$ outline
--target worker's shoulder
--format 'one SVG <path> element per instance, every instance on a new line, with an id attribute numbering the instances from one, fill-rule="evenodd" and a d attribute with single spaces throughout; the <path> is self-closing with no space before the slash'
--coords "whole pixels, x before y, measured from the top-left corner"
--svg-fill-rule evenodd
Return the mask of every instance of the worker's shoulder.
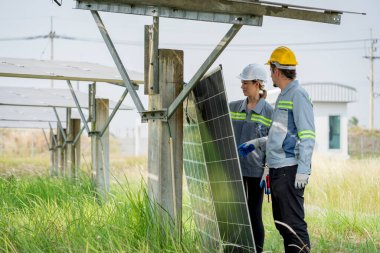
<path id="1" fill-rule="evenodd" d="M 243 102 L 245 101 L 243 100 L 237 100 L 235 101 L 231 101 L 229 104 L 230 110 L 238 110 Z"/>
<path id="2" fill-rule="evenodd" d="M 263 107 L 263 111 L 265 114 L 269 114 L 271 115 L 274 109 L 273 106 L 266 101 L 265 102 Z"/>
<path id="3" fill-rule="evenodd" d="M 306 100 L 310 101 L 310 97 L 307 91 L 300 85 L 298 85 L 291 90 L 290 94 L 293 100 L 302 100 L 306 99 Z"/>

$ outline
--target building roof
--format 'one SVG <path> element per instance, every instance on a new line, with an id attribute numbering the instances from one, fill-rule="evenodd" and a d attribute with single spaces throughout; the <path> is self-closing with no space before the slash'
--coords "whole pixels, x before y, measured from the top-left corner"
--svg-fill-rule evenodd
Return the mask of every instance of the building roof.
<path id="1" fill-rule="evenodd" d="M 357 92 L 355 88 L 345 85 L 337 83 L 327 82 L 312 82 L 303 84 L 302 85 L 308 92 L 313 102 L 345 102 L 343 103 L 355 102 L 357 99 Z"/>
<path id="2" fill-rule="evenodd" d="M 313 102 L 339 102 L 344 103 L 355 102 L 357 99 L 357 92 L 355 88 L 345 85 L 337 83 L 327 82 L 311 82 L 302 84 L 301 85 L 309 94 Z M 271 104 L 274 104 L 277 98 L 280 93 L 280 89 L 276 88 L 268 91 L 267 101 Z"/>

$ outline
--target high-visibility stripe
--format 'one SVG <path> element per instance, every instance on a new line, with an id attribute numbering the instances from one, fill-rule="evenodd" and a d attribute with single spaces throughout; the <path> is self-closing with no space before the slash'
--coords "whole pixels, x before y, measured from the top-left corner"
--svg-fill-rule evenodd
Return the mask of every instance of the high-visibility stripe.
<path id="1" fill-rule="evenodd" d="M 301 139 L 308 138 L 315 139 L 315 132 L 310 130 L 306 130 L 298 132 L 298 137 Z"/>
<path id="2" fill-rule="evenodd" d="M 252 121 L 261 123 L 262 124 L 266 126 L 270 126 L 272 122 L 272 120 L 261 115 L 256 114 L 252 114 L 251 119 Z"/>
<path id="3" fill-rule="evenodd" d="M 284 100 L 280 100 L 278 103 L 278 108 L 287 109 L 293 109 L 293 102 L 291 101 Z"/>
<path id="4" fill-rule="evenodd" d="M 246 118 L 246 113 L 232 112 L 230 112 L 231 118 L 233 120 L 245 120 Z"/>

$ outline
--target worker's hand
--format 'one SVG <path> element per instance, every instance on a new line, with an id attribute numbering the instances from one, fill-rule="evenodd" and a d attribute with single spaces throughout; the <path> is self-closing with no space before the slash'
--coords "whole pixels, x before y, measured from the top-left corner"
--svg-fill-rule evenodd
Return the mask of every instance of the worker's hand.
<path id="1" fill-rule="evenodd" d="M 308 174 L 302 174 L 298 173 L 296 174 L 295 183 L 295 188 L 297 189 L 301 189 L 306 188 L 304 187 L 308 184 L 308 180 L 309 176 Z"/>
<path id="2" fill-rule="evenodd" d="M 260 184 L 260 188 L 263 188 L 264 186 L 264 193 L 268 195 L 271 194 L 270 188 L 269 175 L 269 168 L 268 166 L 264 166 L 264 169 L 263 174 L 261 178 Z"/>
<path id="3" fill-rule="evenodd" d="M 259 143 L 257 139 L 253 139 L 238 146 L 238 151 L 240 156 L 244 156 L 245 157 L 249 155 L 249 153 L 250 153 L 259 147 Z"/>

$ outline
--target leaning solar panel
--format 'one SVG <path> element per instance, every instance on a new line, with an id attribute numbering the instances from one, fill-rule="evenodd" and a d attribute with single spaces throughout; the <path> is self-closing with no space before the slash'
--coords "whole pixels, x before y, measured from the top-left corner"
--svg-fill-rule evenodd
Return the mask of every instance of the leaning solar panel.
<path id="1" fill-rule="evenodd" d="M 210 252 L 255 252 L 254 240 L 250 222 L 240 167 L 238 159 L 232 125 L 230 117 L 221 68 L 219 67 L 202 79 L 194 89 L 185 103 L 184 156 L 184 166 L 192 208 L 196 224 L 200 233 L 205 251 Z"/>

